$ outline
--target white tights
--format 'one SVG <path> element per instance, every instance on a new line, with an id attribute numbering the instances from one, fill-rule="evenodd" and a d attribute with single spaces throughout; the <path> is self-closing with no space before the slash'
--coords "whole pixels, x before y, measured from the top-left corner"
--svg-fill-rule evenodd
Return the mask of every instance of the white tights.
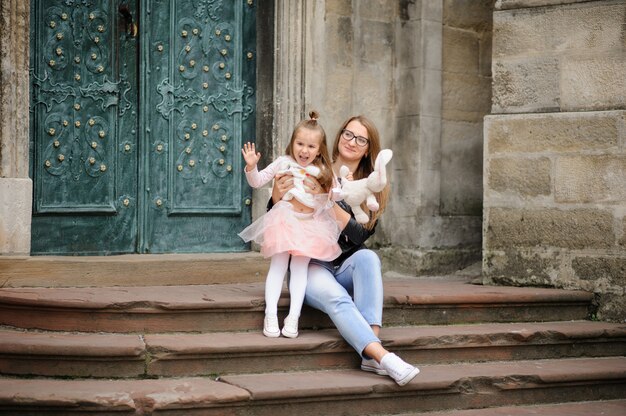
<path id="1" fill-rule="evenodd" d="M 304 300 L 305 292 L 307 284 L 307 275 L 310 258 L 303 256 L 291 256 L 291 262 L 289 262 L 290 256 L 288 252 L 276 254 L 272 256 L 265 286 L 265 298 L 266 306 L 265 313 L 268 315 L 276 315 L 278 302 L 281 292 L 285 274 L 290 263 L 290 280 L 289 284 L 290 300 L 290 306 L 289 315 L 294 318 L 299 318 Z"/>

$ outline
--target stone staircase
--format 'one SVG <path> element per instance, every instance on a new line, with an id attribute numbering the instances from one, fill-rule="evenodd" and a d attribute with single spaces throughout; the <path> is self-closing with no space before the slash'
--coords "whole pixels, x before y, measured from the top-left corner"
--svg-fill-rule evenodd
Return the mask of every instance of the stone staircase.
<path id="1" fill-rule="evenodd" d="M 601 415 L 614 416 L 626 414 L 626 325 L 585 321 L 593 296 L 589 293 L 537 288 L 492 287 L 470 284 L 476 276 L 469 274 L 421 278 L 386 275 L 383 344 L 422 370 L 410 384 L 400 388 L 391 379 L 358 370 L 359 358 L 341 338 L 327 317 L 315 310 L 304 309 L 300 337 L 269 339 L 260 334 L 263 317 L 263 279 L 267 263 L 252 252 L 243 255 L 95 258 L 0 258 L 0 357 L 0 415 L 313 415 L 427 415 L 434 416 Z M 285 315 L 289 300 L 286 291 L 279 305 L 280 314 Z M 107 280 L 119 286 L 105 286 Z"/>

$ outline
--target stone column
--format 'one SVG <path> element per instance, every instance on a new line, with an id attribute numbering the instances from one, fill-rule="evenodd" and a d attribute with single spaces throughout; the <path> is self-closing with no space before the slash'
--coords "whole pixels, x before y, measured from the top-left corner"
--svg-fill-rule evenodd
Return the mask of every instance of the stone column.
<path id="1" fill-rule="evenodd" d="M 304 89 L 305 69 L 304 65 L 306 46 L 305 36 L 306 24 L 306 9 L 311 2 L 306 2 L 283 0 L 275 0 L 274 5 L 274 30 L 273 51 L 267 51 L 274 54 L 273 66 L 274 70 L 273 79 L 272 104 L 258 103 L 257 108 L 269 108 L 273 116 L 273 125 L 271 129 L 271 137 L 260 138 L 256 143 L 263 147 L 258 149 L 262 154 L 261 166 L 265 166 L 277 157 L 283 154 L 294 127 L 304 116 Z M 253 196 L 253 220 L 265 213 L 267 201 L 271 193 L 272 181 L 268 186 L 254 191 Z M 267 74 L 266 68 L 258 68 L 259 73 Z"/>
<path id="2" fill-rule="evenodd" d="M 274 157 L 282 155 L 285 147 L 289 140 L 294 126 L 304 117 L 304 91 L 305 69 L 304 65 L 306 50 L 305 38 L 306 20 L 306 2 L 279 0 L 275 4 L 275 51 L 274 98 L 275 102 L 274 111 L 274 132 L 275 142 Z"/>
<path id="3" fill-rule="evenodd" d="M 0 166 L 0 254 L 30 254 L 32 202 L 32 182 L 29 176 L 29 19 L 30 7 L 28 1 L 16 0 L 0 0 Z"/>
<path id="4" fill-rule="evenodd" d="M 380 250 L 386 265 L 404 273 L 415 275 L 456 270 L 480 259 L 482 183 L 482 117 L 489 112 L 491 76 L 486 52 L 490 50 L 492 5 L 490 1 L 434 0 L 400 4 L 395 34 L 395 133 L 392 146 L 397 150 L 392 164 L 393 172 L 390 214 L 382 219 L 390 246 Z"/>

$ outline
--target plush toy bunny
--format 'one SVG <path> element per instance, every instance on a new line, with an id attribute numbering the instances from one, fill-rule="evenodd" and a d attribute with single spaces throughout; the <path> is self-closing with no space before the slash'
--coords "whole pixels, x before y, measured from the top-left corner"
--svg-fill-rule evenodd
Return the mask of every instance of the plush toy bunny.
<path id="1" fill-rule="evenodd" d="M 374 194 L 383 190 L 387 182 L 385 167 L 392 158 L 393 152 L 389 149 L 382 149 L 375 160 L 374 171 L 366 178 L 351 181 L 346 179 L 349 169 L 345 166 L 340 167 L 340 187 L 333 189 L 333 200 L 343 200 L 350 205 L 355 216 L 356 221 L 363 224 L 369 222 L 369 217 L 362 209 L 360 205 L 365 200 L 368 208 L 372 211 L 378 211 L 379 205 Z"/>
<path id="2" fill-rule="evenodd" d="M 294 187 L 287 192 L 283 197 L 282 200 L 291 200 L 294 196 L 305 205 L 312 208 L 316 206 L 314 195 L 306 192 L 304 185 L 304 179 L 308 176 L 319 177 L 321 172 L 320 168 L 311 164 L 305 167 L 302 167 L 294 161 L 292 161 L 284 164 L 278 174 L 289 173 L 293 174 L 293 181 Z"/>

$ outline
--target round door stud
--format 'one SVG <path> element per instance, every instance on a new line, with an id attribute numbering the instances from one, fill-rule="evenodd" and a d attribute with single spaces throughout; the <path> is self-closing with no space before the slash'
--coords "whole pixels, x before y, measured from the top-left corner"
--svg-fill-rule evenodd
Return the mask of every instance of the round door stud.
<path id="1" fill-rule="evenodd" d="M 127 198 L 126 197 L 123 201 L 123 205 L 126 207 L 128 207 L 130 203 L 130 200 Z"/>
<path id="2" fill-rule="evenodd" d="M 250 198 L 246 198 L 244 202 L 246 206 L 247 204 L 248 206 L 251 205 L 251 200 Z"/>

